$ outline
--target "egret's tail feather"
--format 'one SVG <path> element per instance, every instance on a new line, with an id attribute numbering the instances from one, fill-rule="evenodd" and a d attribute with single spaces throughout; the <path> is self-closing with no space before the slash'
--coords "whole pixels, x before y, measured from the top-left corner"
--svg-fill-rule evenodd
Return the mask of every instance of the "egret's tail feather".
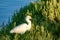
<path id="1" fill-rule="evenodd" d="M 10 33 L 14 33 L 13 29 L 12 31 L 11 29 Z"/>

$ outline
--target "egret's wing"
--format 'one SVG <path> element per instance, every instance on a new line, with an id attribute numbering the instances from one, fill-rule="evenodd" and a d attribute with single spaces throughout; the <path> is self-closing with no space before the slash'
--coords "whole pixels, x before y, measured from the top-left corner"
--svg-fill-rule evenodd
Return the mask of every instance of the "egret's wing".
<path id="1" fill-rule="evenodd" d="M 23 33 L 27 30 L 26 26 L 27 28 L 27 24 L 22 24 L 18 26 L 17 25 L 14 29 L 10 30 L 14 32 L 12 33 Z"/>

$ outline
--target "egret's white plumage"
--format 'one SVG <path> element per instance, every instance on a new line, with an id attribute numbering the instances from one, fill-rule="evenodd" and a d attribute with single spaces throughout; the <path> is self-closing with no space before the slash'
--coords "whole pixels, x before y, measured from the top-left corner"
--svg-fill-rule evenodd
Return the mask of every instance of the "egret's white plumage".
<path id="1" fill-rule="evenodd" d="M 28 24 L 24 23 L 18 26 L 17 26 L 10 31 L 10 33 L 15 33 L 24 34 L 25 32 L 30 30 L 31 28 L 31 20 L 30 22 L 31 16 L 27 16 L 26 19 L 26 20 Z"/>

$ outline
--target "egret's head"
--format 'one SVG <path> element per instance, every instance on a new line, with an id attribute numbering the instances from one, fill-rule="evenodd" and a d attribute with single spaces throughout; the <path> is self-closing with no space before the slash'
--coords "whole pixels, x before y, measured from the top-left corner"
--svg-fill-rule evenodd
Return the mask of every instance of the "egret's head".
<path id="1" fill-rule="evenodd" d="M 31 19 L 31 16 L 26 16 L 26 19 Z"/>

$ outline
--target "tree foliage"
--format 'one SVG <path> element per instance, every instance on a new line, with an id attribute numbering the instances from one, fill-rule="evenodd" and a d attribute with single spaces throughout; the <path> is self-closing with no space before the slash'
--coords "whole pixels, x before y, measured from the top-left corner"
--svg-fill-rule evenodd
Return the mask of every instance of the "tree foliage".
<path id="1" fill-rule="evenodd" d="M 60 40 L 59 36 L 60 38 L 60 30 L 59 32 L 60 28 L 60 0 L 41 0 L 37 2 L 30 3 L 30 5 L 26 6 L 25 7 L 20 9 L 18 13 L 17 11 L 12 17 L 12 22 L 6 25 L 2 32 L 1 36 L 0 37 L 2 37 L 1 40 Z M 17 34 L 10 34 L 9 31 L 16 26 L 22 24 L 23 23 L 27 23 L 25 19 L 25 18 L 28 14 L 29 15 L 32 17 L 31 23 L 32 21 L 32 27 L 30 31 L 28 33 L 28 31 L 24 34 L 23 35 Z M 13 38 L 12 39 L 12 37 L 13 37 Z"/>

